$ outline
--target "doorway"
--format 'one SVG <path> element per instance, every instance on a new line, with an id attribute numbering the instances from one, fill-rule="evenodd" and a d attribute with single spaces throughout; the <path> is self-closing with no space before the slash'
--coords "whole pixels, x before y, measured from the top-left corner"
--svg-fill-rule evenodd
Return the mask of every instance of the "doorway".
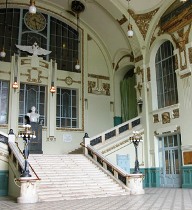
<path id="1" fill-rule="evenodd" d="M 177 188 L 181 187 L 181 146 L 180 135 L 178 134 L 173 134 L 175 135 L 171 135 L 160 137 L 159 138 L 159 150 L 160 170 L 160 186 L 163 187 L 173 187 Z"/>

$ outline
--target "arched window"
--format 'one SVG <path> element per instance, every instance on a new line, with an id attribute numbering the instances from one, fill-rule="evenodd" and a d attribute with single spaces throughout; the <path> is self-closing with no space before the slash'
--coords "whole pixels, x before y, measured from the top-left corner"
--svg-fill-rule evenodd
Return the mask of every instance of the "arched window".
<path id="1" fill-rule="evenodd" d="M 173 46 L 171 42 L 169 41 L 165 41 L 160 47 L 157 52 L 155 60 L 156 73 L 157 91 L 158 108 L 162 108 L 168 106 L 178 103 L 177 83 L 176 79 L 175 66 L 175 58 L 173 52 Z"/>

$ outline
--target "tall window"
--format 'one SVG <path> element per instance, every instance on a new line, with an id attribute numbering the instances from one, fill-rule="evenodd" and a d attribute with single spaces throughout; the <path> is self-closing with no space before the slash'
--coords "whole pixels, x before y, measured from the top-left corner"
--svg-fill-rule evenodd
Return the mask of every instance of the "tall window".
<path id="1" fill-rule="evenodd" d="M 155 60 L 156 68 L 156 72 L 157 90 L 158 108 L 162 108 L 168 106 L 178 103 L 177 83 L 176 79 L 175 68 L 175 58 L 173 54 L 173 46 L 170 41 L 167 41 L 162 44 L 157 52 Z"/>
<path id="2" fill-rule="evenodd" d="M 5 81 L 0 81 L 0 124 L 7 124 L 8 122 L 8 106 L 9 90 L 9 82 Z"/>
<path id="3" fill-rule="evenodd" d="M 5 16 L 6 10 L 4 9 L 0 9 L 0 46 L 3 46 L 3 42 L 5 45 L 5 50 L 7 54 L 3 61 L 11 62 L 10 61 L 14 53 L 19 52 L 21 56 L 26 56 L 29 54 L 24 51 L 18 51 L 15 45 L 17 44 L 22 45 L 32 46 L 36 42 L 41 48 L 46 49 L 52 52 L 47 56 L 41 56 L 48 60 L 51 59 L 56 60 L 57 64 L 57 68 L 60 70 L 76 72 L 81 72 L 75 69 L 75 65 L 78 58 L 78 42 L 79 42 L 77 29 L 72 27 L 64 22 L 53 17 L 48 14 L 39 13 L 32 15 L 33 21 L 26 19 L 31 16 L 27 16 L 29 10 L 22 9 L 10 8 L 6 11 L 8 12 L 6 21 L 7 23 L 5 34 L 4 35 L 5 26 L 4 26 L 6 14 Z M 46 21 L 44 27 L 40 28 L 36 28 L 35 19 L 40 21 L 43 19 Z M 41 20 L 38 18 L 42 16 Z M 43 24 L 42 22 L 38 23 Z"/>
<path id="4" fill-rule="evenodd" d="M 46 90 L 45 86 L 32 85 L 24 84 L 21 83 L 20 87 L 19 104 L 19 124 L 23 124 L 25 115 L 30 111 L 32 106 L 35 106 L 37 111 L 40 115 L 39 119 L 39 123 L 42 125 L 46 125 L 46 108 L 45 104 L 46 100 Z"/>
<path id="5" fill-rule="evenodd" d="M 56 126 L 62 128 L 77 128 L 78 126 L 78 117 L 77 119 L 78 114 L 78 110 L 77 97 L 78 97 L 77 90 L 73 89 L 67 89 L 57 88 L 57 99 L 56 122 Z"/>

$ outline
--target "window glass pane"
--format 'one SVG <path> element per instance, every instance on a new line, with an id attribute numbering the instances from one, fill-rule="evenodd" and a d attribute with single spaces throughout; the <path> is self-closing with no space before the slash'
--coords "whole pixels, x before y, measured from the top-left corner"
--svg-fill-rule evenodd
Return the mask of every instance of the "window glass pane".
<path id="1" fill-rule="evenodd" d="M 9 90 L 9 82 L 5 81 L 1 81 L 0 79 L 0 124 L 7 124 L 8 122 L 8 106 Z"/>
<path id="2" fill-rule="evenodd" d="M 36 107 L 36 111 L 40 114 L 39 120 L 41 124 L 42 125 L 46 125 L 46 105 L 45 107 L 46 101 L 46 90 L 45 86 L 32 85 L 26 84 L 22 84 L 21 82 L 20 88 L 19 107 L 19 120 L 18 118 L 19 124 L 22 124 L 25 116 L 31 109 L 32 105 Z"/>
<path id="3" fill-rule="evenodd" d="M 57 103 L 56 108 L 57 106 L 56 119 L 56 123 L 57 127 L 70 128 L 75 128 L 78 126 L 78 122 L 77 117 L 78 116 L 77 109 L 77 101 L 76 97 L 77 93 L 77 90 L 67 89 L 61 88 L 57 88 Z"/>
<path id="4" fill-rule="evenodd" d="M 158 108 L 160 108 L 172 105 L 176 103 L 178 103 L 177 84 L 175 70 L 174 64 L 175 62 L 175 58 L 173 54 L 173 47 L 170 41 L 167 41 L 162 44 L 157 52 L 155 60 L 156 64 L 156 74 L 157 90 Z"/>

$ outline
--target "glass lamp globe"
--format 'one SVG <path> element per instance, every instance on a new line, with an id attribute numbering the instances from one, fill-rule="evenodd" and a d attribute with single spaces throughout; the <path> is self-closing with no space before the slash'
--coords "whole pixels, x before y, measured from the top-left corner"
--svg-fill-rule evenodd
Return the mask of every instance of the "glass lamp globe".
<path id="1" fill-rule="evenodd" d="M 34 4 L 33 4 L 29 6 L 29 13 L 35 14 L 36 12 L 36 8 Z"/>
<path id="2" fill-rule="evenodd" d="M 128 29 L 127 33 L 128 37 L 133 37 L 133 33 L 132 26 L 131 24 L 128 25 Z"/>
<path id="3" fill-rule="evenodd" d="M 3 59 L 6 55 L 6 51 L 5 53 L 4 48 L 0 53 L 0 57 L 3 57 Z"/>
<path id="4" fill-rule="evenodd" d="M 79 61 L 77 59 L 77 62 L 75 66 L 75 69 L 78 70 L 80 69 Z"/>

